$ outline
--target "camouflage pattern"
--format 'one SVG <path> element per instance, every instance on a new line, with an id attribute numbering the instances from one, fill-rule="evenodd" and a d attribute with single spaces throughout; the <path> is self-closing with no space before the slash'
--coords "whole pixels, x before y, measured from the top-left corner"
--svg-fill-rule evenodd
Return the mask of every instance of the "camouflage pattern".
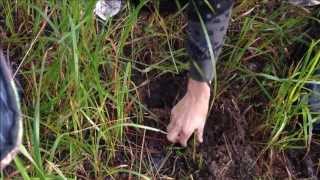
<path id="1" fill-rule="evenodd" d="M 216 62 L 219 56 L 224 43 L 224 38 L 226 34 L 231 16 L 232 6 L 235 0 L 180 0 L 180 2 L 189 2 L 188 13 L 188 17 L 189 21 L 187 31 L 187 49 L 191 58 L 190 77 L 195 80 L 208 82 L 210 84 L 215 75 L 215 70 Z M 121 8 L 121 0 L 99 0 L 96 5 L 95 14 L 100 18 L 105 20 L 117 14 Z M 287 0 L 289 3 L 300 6 L 314 6 L 320 4 L 320 0 Z M 162 0 L 164 3 L 168 1 Z"/>

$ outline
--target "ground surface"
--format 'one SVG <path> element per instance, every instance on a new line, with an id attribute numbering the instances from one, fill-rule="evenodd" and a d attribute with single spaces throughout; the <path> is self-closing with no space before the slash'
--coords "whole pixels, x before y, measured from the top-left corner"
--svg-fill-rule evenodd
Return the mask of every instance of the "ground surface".
<path id="1" fill-rule="evenodd" d="M 288 177 L 317 179 L 318 171 L 318 167 L 317 163 L 319 155 L 318 144 L 312 144 L 313 148 L 308 154 L 305 150 L 294 150 L 286 152 L 278 151 L 262 152 L 267 141 L 265 133 L 256 128 L 263 123 L 261 120 L 261 106 L 266 102 L 261 99 L 251 100 L 250 104 L 245 103 L 238 104 L 240 98 L 238 93 L 245 85 L 241 86 L 238 82 L 234 82 L 226 92 L 214 103 L 206 125 L 204 143 L 200 145 L 195 149 L 191 149 L 183 150 L 186 156 L 181 156 L 175 152 L 167 159 L 168 150 L 167 146 L 169 145 L 165 139 L 165 135 L 161 136 L 150 133 L 146 133 L 145 148 L 152 151 L 151 156 L 152 161 L 158 166 L 165 162 L 162 172 L 178 179 L 187 175 L 196 179 L 254 179 L 257 177 L 286 179 Z M 149 109 L 165 124 L 153 123 L 149 124 L 151 120 L 146 119 L 145 123 L 154 127 L 164 128 L 170 117 L 169 111 L 172 106 L 172 102 L 176 102 L 184 92 L 186 84 L 186 76 L 172 76 L 168 75 L 157 79 L 156 83 L 151 83 L 148 91 L 154 96 L 148 97 L 144 100 Z M 256 101 L 257 107 L 250 105 Z M 202 161 L 200 166 L 198 161 Z"/>
<path id="2" fill-rule="evenodd" d="M 303 100 L 306 96 L 305 81 L 320 80 L 311 73 L 319 67 L 320 56 L 319 45 L 312 46 L 312 41 L 320 40 L 319 9 L 314 8 L 309 10 L 291 6 L 280 1 L 263 2 L 252 0 L 243 1 L 236 3 L 225 46 L 219 61 L 217 82 L 205 131 L 204 143 L 200 145 L 191 139 L 187 149 L 169 143 L 164 132 L 170 119 L 170 110 L 185 93 L 188 74 L 187 69 L 188 57 L 184 47 L 186 21 L 184 5 L 178 10 L 162 6 L 159 12 L 154 2 L 139 10 L 130 4 L 126 4 L 122 13 L 106 24 L 94 18 L 92 14 L 94 2 L 65 1 L 31 2 L 22 0 L 15 2 L 5 0 L 0 2 L 0 31 L 1 45 L 7 50 L 13 66 L 17 69 L 20 63 L 18 78 L 24 91 L 22 101 L 25 131 L 24 142 L 25 151 L 1 175 L 7 179 L 32 178 L 125 179 L 294 179 L 304 178 L 315 179 L 320 177 L 319 166 L 320 148 L 318 136 L 308 129 L 312 124 L 312 117 L 308 107 Z"/>

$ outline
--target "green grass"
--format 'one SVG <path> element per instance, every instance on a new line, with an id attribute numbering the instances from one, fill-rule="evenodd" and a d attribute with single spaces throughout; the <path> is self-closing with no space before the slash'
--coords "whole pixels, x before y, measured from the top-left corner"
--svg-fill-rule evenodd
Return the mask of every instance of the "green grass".
<path id="1" fill-rule="evenodd" d="M 183 13 L 186 7 L 168 17 L 163 17 L 157 10 L 147 18 L 139 15 L 141 8 L 147 1 L 142 1 L 136 8 L 127 2 L 124 9 L 119 16 L 106 22 L 102 22 L 94 17 L 93 12 L 95 1 L 61 0 L 40 1 L 24 0 L 15 1 L 4 0 L 0 2 L 1 32 L 1 44 L 10 50 L 11 61 L 18 63 L 19 67 L 17 74 L 23 80 L 25 96 L 22 104 L 24 124 L 24 142 L 21 148 L 21 155 L 17 157 L 12 165 L 15 170 L 14 177 L 28 179 L 60 179 L 93 178 L 102 179 L 107 176 L 117 179 L 119 173 L 130 174 L 133 178 L 152 179 L 168 176 L 161 171 L 166 161 L 157 169 L 141 149 L 137 150 L 127 145 L 125 130 L 130 126 L 145 135 L 145 131 L 154 131 L 160 135 L 165 134 L 165 130 L 143 125 L 145 113 L 149 113 L 157 121 L 156 116 L 152 114 L 142 102 L 138 90 L 143 84 L 137 84 L 133 79 L 140 73 L 152 77 L 170 73 L 177 74 L 189 68 L 184 62 L 187 56 L 183 41 L 185 36 L 186 19 Z M 292 13 L 292 7 L 284 4 L 272 12 L 265 10 L 263 2 L 257 12 L 244 16 L 240 16 L 242 12 L 251 9 L 254 1 L 246 1 L 235 8 L 234 17 L 221 59 L 218 69 L 216 99 L 223 93 L 233 79 L 256 82 L 255 88 L 247 87 L 239 93 L 242 101 L 247 102 L 252 97 L 260 94 L 269 101 L 264 106 L 265 110 L 261 117 L 264 121 L 263 126 L 268 135 L 265 148 L 287 149 L 309 147 L 312 135 L 311 128 L 315 120 L 306 103 L 305 98 L 308 93 L 305 83 L 319 80 L 313 73 L 319 66 L 319 40 L 309 43 L 304 42 L 304 29 L 311 16 L 298 8 Z M 299 63 L 288 63 L 288 53 L 293 44 L 299 42 L 306 43 L 309 49 Z M 266 67 L 259 73 L 251 71 L 246 65 L 251 56 L 266 62 Z M 172 156 L 173 151 L 189 158 L 193 158 L 201 165 L 202 159 L 194 155 L 196 145 L 186 153 L 170 146 L 166 157 Z M 127 164 L 117 165 L 113 163 L 121 153 Z M 238 76 L 222 74 L 229 71 L 238 72 Z M 294 123 L 297 130 L 289 130 Z M 143 62 L 146 54 L 149 59 Z M 185 174 L 185 178 L 193 175 Z"/>

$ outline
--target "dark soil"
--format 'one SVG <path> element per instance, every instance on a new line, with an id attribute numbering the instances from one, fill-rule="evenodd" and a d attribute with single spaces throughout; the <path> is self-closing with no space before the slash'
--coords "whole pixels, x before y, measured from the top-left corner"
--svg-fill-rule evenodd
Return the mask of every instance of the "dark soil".
<path id="1" fill-rule="evenodd" d="M 310 150 L 292 150 L 284 152 L 271 149 L 263 151 L 269 136 L 268 131 L 263 126 L 264 114 L 268 107 L 268 101 L 258 93 L 249 94 L 258 88 L 254 81 L 239 79 L 230 82 L 226 90 L 220 90 L 221 94 L 215 99 L 207 121 L 204 137 L 204 143 L 193 148 L 193 143 L 189 142 L 188 148 L 183 148 L 178 145 L 172 145 L 166 140 L 166 136 L 158 133 L 131 128 L 126 128 L 126 145 L 123 150 L 117 154 L 116 158 L 115 165 L 127 164 L 133 163 L 127 159 L 135 159 L 135 167 L 139 167 L 140 159 L 150 164 L 148 165 L 142 164 L 142 171 L 149 170 L 143 166 L 154 167 L 152 170 L 155 175 L 154 179 L 159 179 L 160 176 L 164 175 L 178 179 L 212 179 L 240 179 L 247 180 L 259 178 L 264 179 L 285 179 L 289 178 L 300 179 L 304 178 L 317 179 L 320 177 L 319 170 L 320 144 L 316 141 L 313 142 Z M 136 84 L 144 84 L 139 90 L 139 95 L 146 107 L 151 112 L 146 113 L 143 123 L 148 126 L 164 130 L 169 122 L 171 109 L 182 97 L 185 93 L 187 81 L 187 74 L 183 73 L 179 75 L 165 74 L 155 78 L 152 74 L 150 78 L 140 75 L 135 80 Z M 263 68 L 264 64 L 258 63 L 253 58 L 247 65 L 251 70 L 259 71 Z M 246 93 L 251 98 L 243 99 L 243 93 L 248 89 L 252 89 Z M 232 76 L 238 72 L 224 72 L 224 76 Z M 117 179 L 128 179 L 128 174 L 123 174 Z M 79 179 L 89 175 L 78 172 Z M 87 172 L 94 167 L 84 167 Z M 312 34 L 318 30 L 311 29 Z M 222 82 L 218 82 L 219 86 L 223 86 Z M 127 147 L 131 147 L 129 154 L 128 151 Z M 165 11 L 175 11 L 171 9 Z"/>
<path id="2" fill-rule="evenodd" d="M 253 98 L 249 100 L 251 103 L 239 101 L 239 89 L 244 88 L 237 82 L 233 82 L 229 89 L 219 97 L 215 101 L 206 125 L 204 139 L 204 143 L 196 147 L 196 151 L 197 157 L 201 157 L 204 161 L 203 165 L 199 165 L 196 158 L 192 156 L 193 148 L 189 141 L 188 149 L 182 149 L 178 146 L 170 148 L 165 136 L 158 133 L 147 132 L 145 138 L 145 150 L 150 152 L 143 155 L 144 159 L 151 158 L 157 168 L 161 167 L 160 174 L 164 174 L 179 179 L 192 176 L 196 179 L 254 179 L 258 177 L 263 177 L 269 179 L 284 179 L 289 177 L 298 178 L 310 178 L 317 179 L 318 171 L 317 166 L 319 154 L 319 145 L 314 145 L 308 156 L 305 150 L 299 150 L 287 152 L 278 152 L 274 150 L 269 150 L 263 153 L 264 143 L 268 140 L 266 135 L 261 127 L 263 124 L 260 113 L 262 107 L 250 105 L 265 103 L 262 98 Z M 142 99 L 150 111 L 157 116 L 157 121 L 147 116 L 144 123 L 149 126 L 155 127 L 161 129 L 165 129 L 170 119 L 170 110 L 178 101 L 185 92 L 187 78 L 186 74 L 177 76 L 167 74 L 153 80 L 149 85 L 141 89 Z M 172 149 L 179 149 L 179 151 L 172 151 Z M 186 155 L 181 155 L 180 151 Z M 259 100 L 263 102 L 254 102 Z M 171 155 L 167 157 L 170 151 Z"/>
<path id="3" fill-rule="evenodd" d="M 204 137 L 204 143 L 194 147 L 191 139 L 188 148 L 184 149 L 178 145 L 173 146 L 166 140 L 166 136 L 158 133 L 148 131 L 146 132 L 133 129 L 127 129 L 128 145 L 137 149 L 134 156 L 140 156 L 144 161 L 149 162 L 157 179 L 163 175 L 180 179 L 221 179 L 255 179 L 259 178 L 266 179 L 301 179 L 305 178 L 310 179 L 319 179 L 319 143 L 314 142 L 309 150 L 302 149 L 285 152 L 273 149 L 264 150 L 268 141 L 270 129 L 264 127 L 265 114 L 268 108 L 268 102 L 266 98 L 261 95 L 260 89 L 255 82 L 249 79 L 236 78 L 232 82 L 228 82 L 227 88 L 219 91 L 221 92 L 214 102 L 207 121 Z M 143 123 L 148 126 L 160 129 L 165 130 L 170 120 L 170 114 L 171 108 L 185 95 L 187 80 L 187 74 L 183 73 L 179 75 L 166 74 L 159 77 L 149 74 L 148 76 L 137 73 L 135 80 L 136 84 L 145 84 L 139 90 L 139 95 L 145 105 L 150 112 L 146 114 Z M 249 69 L 255 72 L 261 72 L 266 64 L 260 59 L 252 58 L 244 63 Z M 234 75 L 241 77 L 237 72 L 227 72 L 223 70 L 220 63 L 220 74 L 224 73 L 225 79 Z M 218 83 L 220 87 L 224 87 L 223 80 Z M 295 54 L 294 57 L 304 54 L 305 50 L 299 54 Z M 151 62 L 143 60 L 141 60 L 147 64 Z"/>

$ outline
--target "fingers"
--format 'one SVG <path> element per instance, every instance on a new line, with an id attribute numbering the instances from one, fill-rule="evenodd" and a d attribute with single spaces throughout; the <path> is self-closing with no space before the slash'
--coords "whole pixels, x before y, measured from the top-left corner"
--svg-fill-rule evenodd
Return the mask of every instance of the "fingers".
<path id="1" fill-rule="evenodd" d="M 179 142 L 183 147 L 187 146 L 187 142 L 191 135 L 192 135 L 193 131 L 194 130 L 185 128 L 181 122 L 184 122 L 176 118 L 176 117 L 172 115 L 171 123 L 168 125 L 167 129 L 168 133 L 167 138 L 170 142 L 174 143 L 178 143 Z"/>
<path id="2" fill-rule="evenodd" d="M 171 121 L 167 128 L 168 134 L 167 133 L 167 138 L 170 142 L 175 143 L 179 143 L 183 146 L 186 147 L 188 141 L 194 132 L 196 133 L 197 139 L 200 143 L 203 142 L 203 137 L 202 139 L 203 133 L 203 127 L 201 128 L 196 129 L 192 123 L 188 124 L 188 126 L 182 122 L 186 122 L 185 121 L 184 117 L 179 117 L 175 116 L 175 111 L 172 111 L 171 116 Z"/>
<path id="3" fill-rule="evenodd" d="M 197 140 L 199 143 L 203 143 L 203 129 L 205 128 L 200 128 L 196 130 L 196 136 Z"/>
<path id="4" fill-rule="evenodd" d="M 168 131 L 167 138 L 170 142 L 174 143 L 178 142 L 178 138 L 181 127 L 178 123 L 173 122 L 172 121 L 168 127 Z"/>
<path id="5" fill-rule="evenodd" d="M 175 123 L 175 125 L 172 124 L 174 123 L 170 123 L 170 124 L 168 127 L 168 133 L 167 138 L 170 142 L 174 143 L 178 143 L 179 142 L 182 146 L 186 147 L 187 145 L 187 143 L 194 131 L 198 142 L 201 143 L 203 142 L 203 128 L 200 128 L 196 130 L 192 129 L 193 130 L 184 129 L 183 131 L 182 126 L 181 126 Z M 172 127 L 169 127 L 170 126 Z"/>
<path id="6" fill-rule="evenodd" d="M 189 131 L 191 130 L 184 129 L 180 134 L 179 139 L 180 144 L 185 147 L 187 146 L 187 143 L 189 139 L 193 133 L 193 130 Z"/>
<path id="7" fill-rule="evenodd" d="M 168 133 L 167 138 L 170 142 L 175 143 L 179 143 L 183 146 L 187 146 L 188 139 L 195 133 L 195 136 L 198 142 L 203 143 L 203 131 L 205 123 L 207 111 L 208 111 L 208 103 L 209 99 L 203 98 L 194 98 L 190 93 L 185 95 L 181 101 L 172 109 L 171 114 L 171 118 L 170 123 L 167 128 Z"/>

